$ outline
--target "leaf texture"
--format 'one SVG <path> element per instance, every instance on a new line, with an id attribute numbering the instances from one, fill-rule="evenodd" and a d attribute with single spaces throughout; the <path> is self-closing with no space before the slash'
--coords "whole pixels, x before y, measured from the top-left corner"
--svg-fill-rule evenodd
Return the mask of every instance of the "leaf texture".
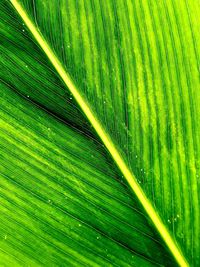
<path id="1" fill-rule="evenodd" d="M 191 265 L 199 266 L 199 201 L 198 185 L 199 171 L 199 110 L 198 103 L 200 99 L 199 84 L 199 8 L 198 1 L 144 1 L 48 1 L 24 1 L 20 1 L 28 15 L 54 52 L 64 68 L 69 73 L 83 97 L 110 137 L 169 230 Z M 17 182 L 13 189 L 16 195 L 12 201 L 8 192 L 2 197 L 10 209 L 18 203 L 23 210 L 24 221 L 18 222 L 20 211 L 10 210 L 9 216 L 15 216 L 10 227 L 16 230 L 19 240 L 15 236 L 9 243 L 6 234 L 3 241 L 2 250 L 28 263 L 34 261 L 33 246 L 29 249 L 29 245 L 22 246 L 25 236 L 21 226 L 30 221 L 34 225 L 34 217 L 27 207 L 20 204 L 31 200 L 30 209 L 37 213 L 41 204 L 46 216 L 36 226 L 38 234 L 45 242 L 52 239 L 55 243 L 49 247 L 51 257 L 39 257 L 39 249 L 35 255 L 35 260 L 45 264 L 55 261 L 56 266 L 60 264 L 98 264 L 102 266 L 106 264 L 146 266 L 153 264 L 174 265 L 161 241 L 145 218 L 140 205 L 128 188 L 112 178 L 120 175 L 111 157 L 100 144 L 100 140 L 91 127 L 50 62 L 11 5 L 6 1 L 2 1 L 0 8 L 2 15 L 0 35 L 2 36 L 1 55 L 2 102 L 1 106 L 3 122 L 1 127 L 2 159 L 5 166 L 2 170 L 2 187 L 11 187 L 10 181 Z M 76 224 L 81 220 L 90 226 L 86 231 L 89 241 L 84 235 L 84 230 L 80 228 L 76 234 L 71 236 L 72 244 L 67 239 L 62 240 L 58 230 L 65 230 L 60 226 L 51 220 L 51 213 L 54 221 L 61 217 L 63 221 L 70 224 L 68 217 L 64 219 L 63 210 L 69 211 L 72 205 L 67 201 L 63 203 L 65 183 L 70 186 L 67 192 L 76 204 L 72 209 L 73 213 L 77 210 L 83 217 L 75 217 Z M 109 194 L 118 197 L 120 192 L 123 202 L 130 201 L 131 212 L 127 212 L 125 206 L 121 207 L 123 218 L 119 213 L 120 201 L 108 201 L 102 206 L 108 180 L 111 184 L 108 190 Z M 95 229 L 99 227 L 106 237 L 99 249 L 104 247 L 104 241 L 112 250 L 112 256 L 98 249 L 98 240 L 92 239 L 92 235 L 99 237 L 95 231 L 87 230 L 91 227 Z M 99 203 L 93 196 L 93 187 L 100 186 L 104 177 Z M 47 238 L 45 226 L 46 222 L 56 230 Z M 41 198 L 40 204 L 29 195 L 38 191 Z M 12 249 L 19 243 L 19 249 L 25 256 L 15 254 Z M 116 246 L 117 228 L 123 233 Z M 31 155 L 29 172 L 25 155 Z M 89 179 L 91 183 L 88 188 L 80 182 Z M 70 234 L 72 225 L 66 225 L 65 233 Z M 58 205 L 60 199 L 52 189 L 56 186 L 62 203 Z M 11 101 L 13 96 L 17 105 L 3 104 Z M 78 190 L 79 195 L 74 199 L 72 190 Z M 31 231 L 29 243 L 32 237 L 33 229 L 30 225 L 27 230 Z M 136 254 L 133 259 L 128 256 L 133 250 Z M 43 138 L 39 129 L 42 124 L 47 126 L 42 130 Z M 96 161 L 90 155 L 96 151 Z M 82 246 L 75 245 L 79 237 Z M 64 257 L 64 253 L 72 254 L 72 260 L 69 256 Z M 86 202 L 82 210 L 81 198 Z M 21 180 L 24 194 L 20 193 Z M 28 179 L 33 179 L 33 183 L 27 184 Z M 54 199 L 49 198 L 46 194 L 54 195 Z M 112 188 L 113 184 L 117 187 L 116 193 Z M 140 213 L 134 211 L 133 207 L 140 210 Z M 103 209 L 109 210 L 104 216 Z M 6 116 L 13 113 L 12 119 Z M 60 206 L 62 215 L 58 215 Z M 97 175 L 95 182 L 92 177 Z M 112 209 L 113 204 L 116 210 Z"/>
<path id="2" fill-rule="evenodd" d="M 137 203 L 130 197 L 117 172 L 113 171 L 112 164 L 106 163 L 106 156 L 102 147 L 96 141 L 89 139 L 84 135 L 48 114 L 19 96 L 8 86 L 2 84 L 1 111 L 0 115 L 1 125 L 0 137 L 1 141 L 1 196 L 1 257 L 3 266 L 38 266 L 42 265 L 69 266 L 103 266 L 110 265 L 117 266 L 142 265 L 153 266 L 161 263 L 165 260 L 172 262 L 164 249 L 160 250 L 161 245 L 159 239 L 148 225 L 148 222 Z M 6 255 L 9 260 L 5 262 Z"/>

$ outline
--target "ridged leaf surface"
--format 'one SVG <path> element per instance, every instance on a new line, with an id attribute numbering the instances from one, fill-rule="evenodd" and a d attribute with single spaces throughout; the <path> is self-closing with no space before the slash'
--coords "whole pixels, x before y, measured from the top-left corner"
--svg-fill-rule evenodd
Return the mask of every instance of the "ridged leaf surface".
<path id="1" fill-rule="evenodd" d="M 0 99 L 0 226 L 1 230 L 0 249 L 0 265 L 5 266 L 169 266 L 183 265 L 187 261 L 190 266 L 199 266 L 200 242 L 199 209 L 200 127 L 200 82 L 199 68 L 200 42 L 200 7 L 198 1 L 178 0 L 157 1 L 149 0 L 132 1 L 118 0 L 50 0 L 2 0 L 0 4 Z M 169 239 L 162 236 L 162 227 L 156 224 L 146 205 L 137 194 L 138 187 L 159 219 L 180 255 L 174 252 Z M 115 155 L 104 140 L 104 134 L 120 156 L 136 185 L 136 189 L 132 186 Z M 61 75 L 59 68 L 69 77 L 84 103 L 80 102 L 73 92 L 73 88 Z M 44 43 L 50 50 L 50 57 L 39 41 L 39 37 Z M 91 111 L 98 125 L 91 120 L 87 107 Z M 26 16 L 38 35 L 34 35 Z M 51 55 L 57 60 L 51 61 Z"/>

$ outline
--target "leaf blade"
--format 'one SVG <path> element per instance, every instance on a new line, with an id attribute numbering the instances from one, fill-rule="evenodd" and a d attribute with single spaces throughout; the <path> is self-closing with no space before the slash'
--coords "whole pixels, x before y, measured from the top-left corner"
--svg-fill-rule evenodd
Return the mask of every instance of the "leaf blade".
<path id="1" fill-rule="evenodd" d="M 42 37 L 37 30 L 17 0 L 11 0 L 11 2 L 35 38 L 38 43 L 41 47 L 64 82 L 83 111 L 104 144 L 129 184 L 135 194 L 155 226 L 159 233 L 162 237 L 171 252 L 180 266 L 188 266 L 188 264 L 182 253 L 176 244 L 163 223 L 161 219 L 151 204 L 146 197 L 143 191 L 137 182 L 135 176 L 131 172 L 112 142 L 86 102 L 79 92 L 75 85 L 53 52 L 47 43 Z"/>
<path id="2" fill-rule="evenodd" d="M 1 178 L 0 184 L 1 212 L 1 240 L 0 246 L 8 253 L 12 254 L 11 260 L 12 264 L 18 264 L 23 267 L 29 264 L 36 266 L 53 264 L 57 265 L 61 264 L 73 266 L 94 265 L 107 266 L 111 265 L 126 266 L 137 264 L 148 266 L 160 265 L 164 259 L 170 264 L 174 264 L 165 251 L 160 251 L 161 244 L 157 237 L 146 227 L 147 223 L 143 214 L 121 185 L 117 173 L 110 171 L 110 167 L 102 155 L 98 144 L 89 141 L 83 134 L 70 128 L 43 111 L 38 111 L 38 108 L 15 94 L 10 87 L 0 84 L 5 94 L 1 98 L 0 120 Z M 148 241 L 156 249 L 151 251 L 146 245 Z M 101 164 L 96 164 L 99 160 L 104 166 L 104 170 L 100 169 Z M 79 153 L 84 148 L 84 153 Z M 90 158 L 90 165 L 87 163 Z M 138 249 L 135 244 L 139 244 Z"/>
<path id="3" fill-rule="evenodd" d="M 121 1 L 109 1 L 107 6 L 98 1 L 89 1 L 83 8 L 83 1 L 68 1 L 68 7 L 64 6 L 66 1 L 51 1 L 50 5 L 45 5 L 45 1 L 38 0 L 33 2 L 35 10 L 33 17 L 31 2 L 27 1 L 20 1 L 25 4 L 33 19 L 41 30 L 59 58 L 79 84 L 78 86 L 87 97 L 95 112 L 99 117 L 101 122 L 111 135 L 117 147 L 127 160 L 130 167 L 136 175 L 139 182 L 158 210 L 165 222 L 191 262 L 198 262 L 198 198 L 193 198 L 191 192 L 193 186 L 193 197 L 197 196 L 196 172 L 198 165 L 198 158 L 193 157 L 198 150 L 198 110 L 194 105 L 192 111 L 187 92 L 191 90 L 190 98 L 196 97 L 194 103 L 199 96 L 195 86 L 198 88 L 198 72 L 195 73 L 195 65 L 190 72 L 191 61 L 187 60 L 190 56 L 195 62 L 195 58 L 191 47 L 187 58 L 184 54 L 186 50 L 186 42 L 181 31 L 186 30 L 188 46 L 192 45 L 191 37 L 185 12 L 185 1 L 177 8 L 171 1 L 155 3 L 148 1 L 137 3 L 127 2 L 128 12 L 123 12 L 127 5 Z M 45 100 L 34 94 L 29 89 L 33 82 L 27 80 L 29 87 L 24 85 L 25 77 L 22 78 L 22 88 L 18 83 L 17 77 L 13 77 L 17 85 L 13 87 L 19 91 L 26 89 L 30 96 L 34 95 L 40 102 Z M 93 62 L 95 70 L 95 78 L 88 73 L 89 62 Z M 123 33 L 123 29 L 127 24 L 129 18 L 131 31 Z M 109 84 L 108 72 L 111 77 L 116 78 L 117 82 Z M 62 42 L 68 32 L 70 44 Z M 93 28 L 93 34 L 88 43 L 83 39 L 90 35 Z M 178 25 L 180 13 L 184 20 L 184 24 Z M 8 63 L 4 64 L 13 73 L 17 73 Z M 82 123 L 77 115 L 75 128 Z M 107 33 L 107 47 L 102 43 Z M 86 32 L 83 27 L 87 23 L 90 33 Z M 197 148 L 193 152 L 192 137 Z M 65 112 L 65 117 L 71 121 L 70 114 Z M 17 31 L 22 27 L 23 31 L 27 32 L 26 28 L 19 25 Z M 48 109 L 51 102 L 46 101 L 45 105 Z M 114 68 L 116 73 L 112 74 L 112 66 L 118 66 Z M 89 50 L 87 61 L 83 60 Z M 88 17 L 84 22 L 84 11 Z M 65 64 L 65 57 L 71 61 Z M 192 131 L 190 116 L 195 116 L 192 120 Z M 134 40 L 132 47 L 128 41 Z M 130 103 L 126 104 L 125 99 L 129 99 Z M 87 13 L 90 7 L 92 13 Z M 64 49 L 59 49 L 64 43 Z M 108 96 L 113 91 L 115 95 Z M 16 43 L 15 38 L 9 37 Z M 13 62 L 20 57 L 16 56 Z M 128 108 L 129 115 L 125 114 Z M 192 80 L 193 75 L 197 81 Z M 183 105 L 187 107 L 184 112 Z M 195 4 L 191 3 L 190 9 Z M 62 22 L 65 28 L 61 28 Z M 186 67 L 182 67 L 182 61 Z M 133 71 L 135 76 L 131 78 Z M 185 78 L 187 76 L 189 86 Z M 64 109 L 66 104 L 62 102 Z M 54 106 L 50 108 L 54 112 Z M 47 86 L 43 91 L 48 90 Z M 104 51 L 108 48 L 108 53 Z M 83 128 L 83 133 L 87 131 Z M 60 38 L 56 39 L 57 34 Z M 25 39 L 27 34 L 21 40 Z M 115 108 L 111 105 L 115 104 Z"/>

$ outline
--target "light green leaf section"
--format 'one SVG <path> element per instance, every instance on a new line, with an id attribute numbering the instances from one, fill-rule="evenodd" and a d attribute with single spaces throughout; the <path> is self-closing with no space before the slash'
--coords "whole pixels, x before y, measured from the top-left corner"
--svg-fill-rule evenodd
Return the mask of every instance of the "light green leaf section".
<path id="1" fill-rule="evenodd" d="M 0 121 L 1 129 L 0 133 L 1 165 L 0 200 L 1 204 L 0 239 L 1 266 L 130 266 L 139 265 L 152 266 L 172 261 L 149 226 L 147 220 L 135 201 L 131 199 L 118 173 L 114 169 L 112 165 L 106 162 L 106 157 L 102 147 L 95 141 L 77 131 L 72 129 L 31 103 L 18 96 L 9 86 L 1 83 L 1 100 Z"/>
<path id="2" fill-rule="evenodd" d="M 198 1 L 125 1 L 121 0 L 59 1 L 25 1 L 20 2 L 34 24 L 45 39 L 75 83 L 78 89 L 111 139 L 150 200 L 191 265 L 199 266 L 199 184 L 200 135 L 199 114 L 200 89 L 199 78 L 199 45 L 200 9 Z M 2 218 L 1 227 L 11 235 L 2 234 L 2 265 L 12 266 L 14 260 L 20 264 L 67 266 L 72 265 L 92 265 L 145 266 L 159 264 L 167 266 L 174 265 L 160 241 L 144 217 L 133 208 L 143 213 L 138 202 L 115 178 L 121 176 L 111 157 L 107 154 L 71 96 L 60 80 L 52 65 L 37 45 L 37 41 L 30 34 L 22 21 L 6 1 L 0 3 L 1 23 L 0 35 L 2 40 L 0 61 L 2 85 L 1 124 L 2 178 L 1 182 L 2 194 Z M 84 229 L 78 226 L 80 220 L 88 226 Z M 68 214 L 75 216 L 71 224 Z M 55 116 L 59 117 L 65 124 L 58 122 Z M 98 232 L 103 233 L 104 238 L 99 238 Z M 92 190 L 97 187 L 97 194 Z M 44 108 L 48 113 L 39 110 Z"/>

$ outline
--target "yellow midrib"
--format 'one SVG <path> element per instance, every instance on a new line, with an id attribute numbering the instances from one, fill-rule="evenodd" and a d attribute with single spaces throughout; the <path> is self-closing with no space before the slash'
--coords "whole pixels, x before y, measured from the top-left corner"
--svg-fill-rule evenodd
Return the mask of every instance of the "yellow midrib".
<path id="1" fill-rule="evenodd" d="M 113 143 L 97 119 L 84 99 L 81 95 L 78 90 L 58 59 L 55 55 L 50 47 L 45 40 L 37 30 L 22 7 L 17 0 L 9 0 L 13 5 L 36 40 L 41 47 L 64 82 L 83 111 L 93 127 L 110 153 L 112 157 L 124 176 L 140 202 L 156 228 L 179 265 L 183 267 L 188 267 L 189 265 L 178 247 L 175 242 L 172 238 L 167 229 L 153 207 L 140 186 L 137 182 L 135 176 L 131 172 L 118 151 L 115 147 Z"/>

